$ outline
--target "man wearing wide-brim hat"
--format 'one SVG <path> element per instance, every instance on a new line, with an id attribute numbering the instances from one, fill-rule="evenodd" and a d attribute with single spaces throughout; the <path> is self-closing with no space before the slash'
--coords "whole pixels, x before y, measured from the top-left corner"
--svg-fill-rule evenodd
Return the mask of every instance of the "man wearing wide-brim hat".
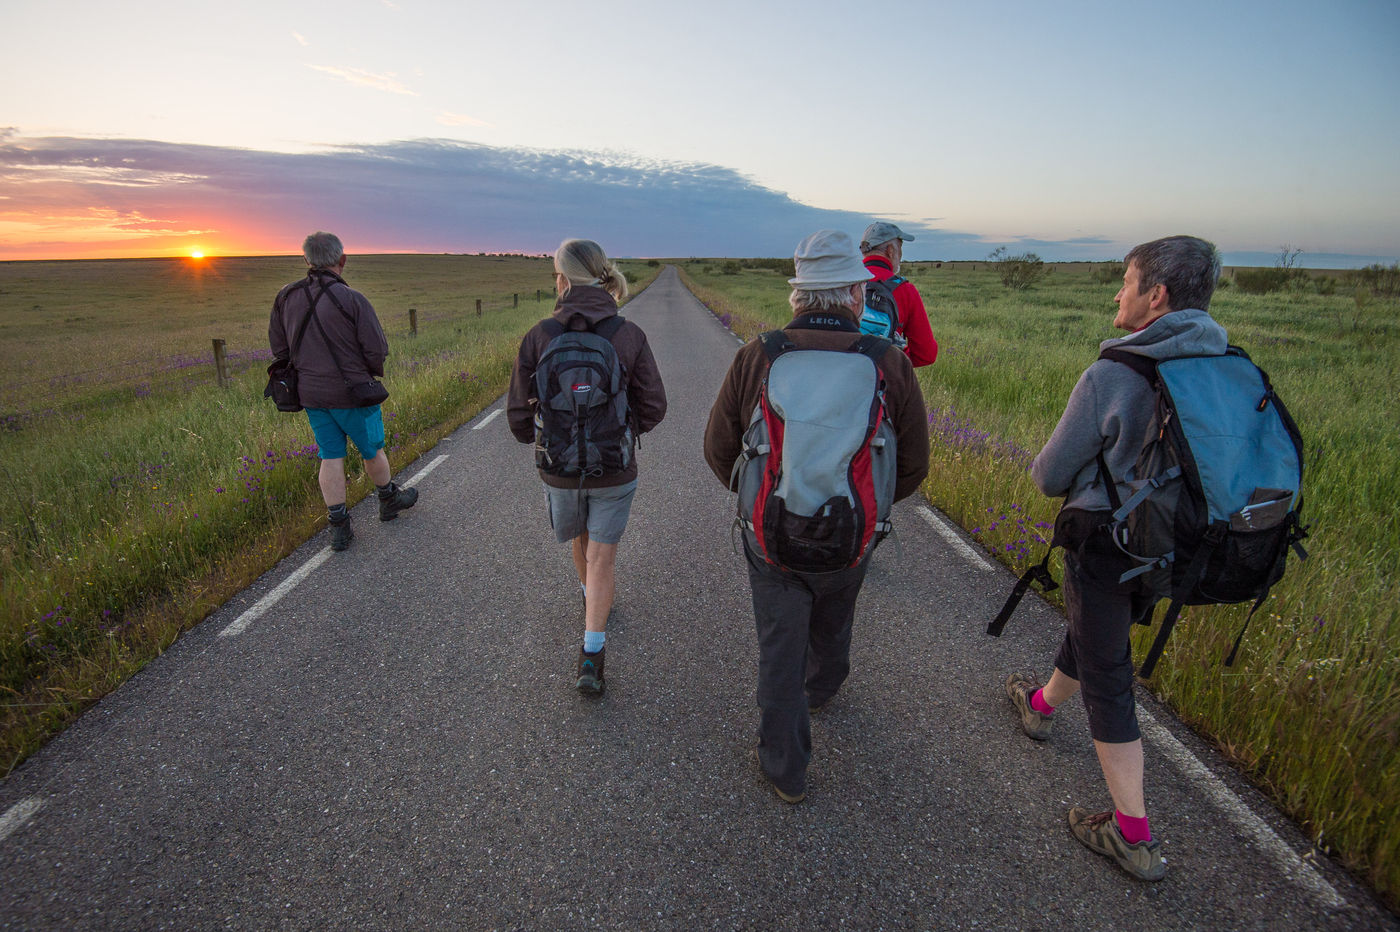
<path id="1" fill-rule="evenodd" d="M 757 701 L 761 711 L 757 752 L 761 772 L 785 802 L 800 803 L 807 791 L 806 773 L 811 754 L 810 713 L 828 703 L 847 677 L 855 604 L 868 567 L 869 552 L 857 565 L 832 572 L 804 573 L 781 569 L 754 552 L 744 540 L 752 590 L 759 654 Z M 805 238 L 797 247 L 790 302 L 795 316 L 780 333 L 799 350 L 849 351 L 862 337 L 857 319 L 863 303 L 863 283 L 870 278 L 854 240 L 846 233 L 824 229 Z M 712 409 L 704 440 L 705 459 L 725 487 L 743 451 L 743 438 L 760 398 L 770 361 L 759 338 L 738 350 Z M 892 349 L 880 356 L 879 367 L 884 380 L 886 414 L 895 433 L 896 459 L 895 500 L 913 494 L 927 473 L 929 449 L 925 406 L 909 359 Z"/>

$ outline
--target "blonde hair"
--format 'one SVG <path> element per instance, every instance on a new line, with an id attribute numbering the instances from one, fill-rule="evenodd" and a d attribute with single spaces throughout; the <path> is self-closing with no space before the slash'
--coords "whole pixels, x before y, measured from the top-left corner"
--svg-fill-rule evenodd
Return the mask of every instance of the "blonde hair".
<path id="1" fill-rule="evenodd" d="M 569 281 L 571 285 L 595 285 L 605 289 L 619 302 L 628 295 L 628 285 L 624 276 L 596 242 L 584 239 L 567 239 L 559 246 L 554 258 L 554 269 Z"/>

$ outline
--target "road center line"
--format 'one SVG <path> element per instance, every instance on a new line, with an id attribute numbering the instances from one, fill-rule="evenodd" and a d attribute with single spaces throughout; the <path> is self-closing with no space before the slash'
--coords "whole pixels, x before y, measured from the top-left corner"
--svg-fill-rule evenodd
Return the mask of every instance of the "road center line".
<path id="1" fill-rule="evenodd" d="M 403 483 L 404 487 L 410 487 L 415 485 L 448 458 L 448 454 L 441 454 L 436 457 L 426 466 L 416 474 Z"/>
<path id="2" fill-rule="evenodd" d="M 1209 770 L 1173 735 L 1156 721 L 1142 706 L 1137 705 L 1137 714 L 1141 730 L 1184 777 L 1202 787 L 1215 806 L 1252 841 L 1256 849 L 1266 853 L 1284 875 L 1330 907 L 1339 909 L 1349 907 L 1349 902 L 1311 865 L 1304 860 L 1214 774 Z"/>
<path id="3" fill-rule="evenodd" d="M 330 548 L 326 547 L 309 559 L 306 563 L 268 593 L 220 632 L 219 637 L 239 636 L 251 623 L 259 618 L 312 572 L 328 559 L 332 552 Z"/>
<path id="4" fill-rule="evenodd" d="M 975 567 L 986 572 L 994 571 L 995 567 L 984 557 L 967 544 L 943 519 L 927 506 L 921 505 L 915 508 L 918 512 L 950 546 Z"/>
<path id="5" fill-rule="evenodd" d="M 471 429 L 475 430 L 479 430 L 485 427 L 493 421 L 496 417 L 502 413 L 503 408 L 497 408 L 491 412 L 478 423 L 474 425 Z"/>
<path id="6" fill-rule="evenodd" d="M 28 797 L 15 804 L 0 817 L 0 841 L 4 840 L 11 834 L 28 824 L 43 806 L 43 800 L 37 797 Z"/>

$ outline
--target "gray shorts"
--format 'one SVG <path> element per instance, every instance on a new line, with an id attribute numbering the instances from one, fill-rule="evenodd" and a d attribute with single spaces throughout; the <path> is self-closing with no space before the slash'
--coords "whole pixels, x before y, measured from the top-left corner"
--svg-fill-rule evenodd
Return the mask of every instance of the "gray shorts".
<path id="1" fill-rule="evenodd" d="M 625 528 L 638 482 L 634 480 L 621 486 L 588 489 L 545 487 L 549 508 L 551 525 L 559 542 L 568 542 L 588 531 L 589 540 L 604 544 L 618 544 Z"/>

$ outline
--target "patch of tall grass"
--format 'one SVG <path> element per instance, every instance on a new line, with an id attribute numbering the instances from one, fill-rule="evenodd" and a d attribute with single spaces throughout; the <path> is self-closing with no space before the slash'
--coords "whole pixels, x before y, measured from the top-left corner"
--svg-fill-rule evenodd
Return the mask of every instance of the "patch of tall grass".
<path id="1" fill-rule="evenodd" d="M 1216 742 L 1327 850 L 1336 853 L 1394 903 L 1400 894 L 1400 510 L 1400 367 L 1400 308 L 1393 299 L 1297 291 L 1259 296 L 1228 287 L 1217 292 L 1211 312 L 1268 374 L 1303 430 L 1306 462 L 1304 517 L 1313 527 L 1308 561 L 1290 560 L 1289 570 L 1250 625 L 1239 658 L 1231 669 L 1222 664 L 1249 606 L 1186 608 L 1150 685 L 1180 716 Z M 902 270 L 922 291 L 940 347 L 938 362 L 918 371 L 930 411 L 932 454 L 925 494 L 1004 562 L 1018 570 L 1040 559 L 1058 503 L 1041 497 L 1029 479 L 1028 462 L 1048 438 L 1079 375 L 1096 357 L 1100 340 L 1119 335 L 1111 326 L 1118 281 L 1107 281 L 1090 266 L 1065 265 L 1034 289 L 1012 293 L 988 266 L 975 270 L 911 263 Z M 696 261 L 681 265 L 699 297 L 718 314 L 728 314 L 744 335 L 787 322 L 787 284 L 775 274 L 750 269 L 725 276 Z M 1134 648 L 1141 657 L 1154 631 L 1140 629 Z"/>
<path id="2" fill-rule="evenodd" d="M 305 415 L 279 413 L 261 395 L 266 376 L 261 365 L 236 373 L 227 389 L 216 385 L 212 366 L 178 391 L 140 394 L 142 348 L 186 353 L 215 327 L 232 346 L 265 346 L 268 310 L 278 287 L 303 271 L 289 258 L 215 260 L 225 290 L 216 309 L 191 300 L 182 260 L 75 263 L 0 263 L 0 334 L 5 334 L 5 369 L 24 357 L 46 359 L 40 370 L 58 379 L 75 365 L 116 370 L 119 377 L 89 384 L 68 379 L 55 405 L 47 381 L 30 379 L 39 394 L 6 399 L 11 413 L 0 449 L 0 742 L 0 773 L 6 773 L 52 733 L 170 644 L 173 639 L 325 525 L 316 478 L 319 462 Z M 521 335 L 553 307 L 551 264 L 547 259 L 516 257 L 351 257 L 346 280 L 371 298 L 391 340 L 385 380 L 392 394 L 383 407 L 389 460 L 399 470 L 503 392 Z M 38 305 L 78 321 L 68 326 L 68 364 L 26 309 Z M 352 504 L 372 487 L 352 446 L 348 462 Z M 624 263 L 640 291 L 657 273 L 639 263 Z M 408 335 L 406 305 L 419 309 L 418 336 Z"/>

